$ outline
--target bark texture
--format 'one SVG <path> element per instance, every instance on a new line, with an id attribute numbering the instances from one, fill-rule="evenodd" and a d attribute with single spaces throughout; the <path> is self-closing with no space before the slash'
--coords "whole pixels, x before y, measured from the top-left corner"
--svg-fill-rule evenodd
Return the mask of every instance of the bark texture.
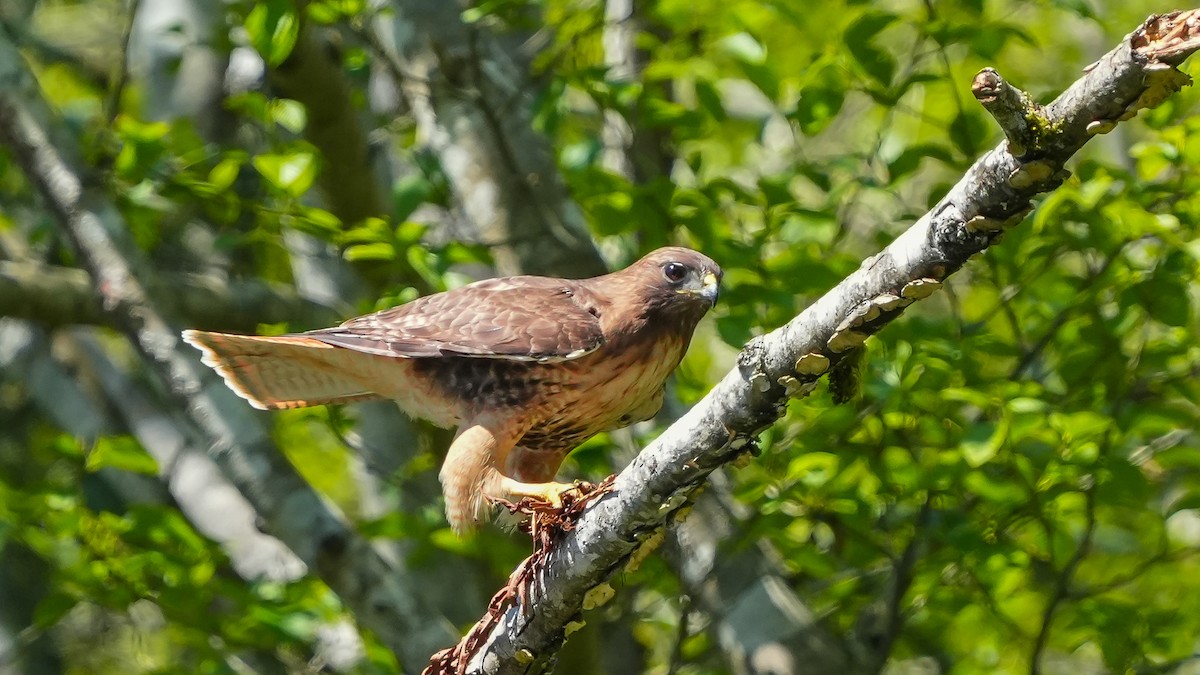
<path id="1" fill-rule="evenodd" d="M 491 246 L 498 271 L 503 275 L 526 273 L 584 278 L 605 273 L 606 266 L 591 244 L 583 215 L 568 193 L 547 138 L 533 129 L 534 98 L 541 85 L 530 77 L 530 36 L 516 33 L 500 35 L 463 22 L 461 15 L 466 6 L 457 0 L 416 0 L 396 5 L 394 21 L 380 26 L 381 37 L 373 40 L 388 61 L 415 115 L 423 141 L 436 153 L 463 209 L 486 245 Z"/>
<path id="2" fill-rule="evenodd" d="M 164 309 L 172 315 L 185 316 L 198 328 L 234 332 L 254 332 L 261 323 L 290 322 L 297 326 L 318 327 L 335 323 L 340 317 L 326 306 L 300 298 L 292 289 L 251 280 L 225 281 L 209 276 L 190 274 L 171 274 L 147 279 L 151 294 L 165 300 Z M 86 272 L 78 269 L 23 261 L 18 262 L 0 261 L 0 315 L 30 320 L 50 328 L 74 324 L 115 326 L 113 316 L 105 312 Z"/>

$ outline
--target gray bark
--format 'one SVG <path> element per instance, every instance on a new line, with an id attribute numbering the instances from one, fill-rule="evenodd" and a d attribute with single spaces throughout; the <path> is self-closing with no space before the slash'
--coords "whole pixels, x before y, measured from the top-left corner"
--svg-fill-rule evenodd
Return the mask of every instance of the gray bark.
<path id="1" fill-rule="evenodd" d="M 222 105 L 224 78 L 228 60 L 226 52 L 213 47 L 223 29 L 222 4 L 195 0 L 155 0 L 136 4 L 126 55 L 126 68 L 131 78 L 138 83 L 143 116 L 151 120 L 190 119 L 202 137 L 212 139 L 220 136 L 227 116 Z"/>
<path id="2" fill-rule="evenodd" d="M 605 109 L 604 114 L 602 165 L 606 168 L 634 183 L 642 184 L 658 179 L 669 178 L 676 156 L 669 149 L 669 134 L 660 129 L 647 129 L 617 110 Z M 655 31 L 644 22 L 644 9 L 631 0 L 607 0 L 605 7 L 605 29 L 603 39 L 607 80 L 617 82 L 632 82 L 638 80 L 645 66 L 646 54 L 636 48 L 636 39 L 640 31 Z M 667 87 L 663 84 L 642 82 L 645 87 Z M 631 117 L 636 117 L 637 107 L 629 111 Z"/>
<path id="3" fill-rule="evenodd" d="M 777 674 L 847 672 L 851 661 L 844 645 L 825 629 L 787 583 L 777 553 L 763 540 L 733 552 L 722 550 L 724 543 L 734 540 L 742 524 L 749 517 L 748 508 L 732 500 L 726 477 L 718 470 L 709 477 L 709 489 L 699 496 L 687 518 L 669 531 L 668 557 L 690 597 L 712 618 L 714 634 L 733 671 L 739 674 Z"/>
<path id="4" fill-rule="evenodd" d="M 462 207 L 485 243 L 493 247 L 493 256 L 500 274 L 530 273 L 576 277 L 593 276 L 607 271 L 603 261 L 592 247 L 582 213 L 567 192 L 548 140 L 533 129 L 533 99 L 541 85 L 530 78 L 528 45 L 521 34 L 500 35 L 461 20 L 464 4 L 456 0 L 417 0 L 395 4 L 394 21 L 376 25 L 381 37 L 377 40 L 414 113 L 423 142 L 436 153 Z"/>
<path id="5" fill-rule="evenodd" d="M 635 42 L 637 30 L 633 0 L 608 0 L 605 4 L 605 28 L 603 38 L 605 64 L 608 68 L 607 79 L 621 81 L 633 81 L 639 69 Z M 629 122 L 618 111 L 607 109 L 604 113 L 604 126 L 602 132 L 603 146 L 602 165 L 629 180 L 635 179 L 635 162 L 630 153 L 634 140 L 634 131 Z"/>
<path id="6" fill-rule="evenodd" d="M 337 322 L 339 315 L 327 307 L 300 297 L 292 289 L 255 280 L 223 280 L 207 275 L 172 273 L 146 280 L 153 296 L 164 298 L 164 309 L 174 315 L 187 317 L 195 328 L 236 332 L 254 332 L 260 324 L 289 322 L 296 326 L 314 328 Z M 87 273 L 82 270 L 25 261 L 16 262 L 0 261 L 0 315 L 31 320 L 49 328 L 75 324 L 114 326 L 113 316 L 104 311 Z"/>

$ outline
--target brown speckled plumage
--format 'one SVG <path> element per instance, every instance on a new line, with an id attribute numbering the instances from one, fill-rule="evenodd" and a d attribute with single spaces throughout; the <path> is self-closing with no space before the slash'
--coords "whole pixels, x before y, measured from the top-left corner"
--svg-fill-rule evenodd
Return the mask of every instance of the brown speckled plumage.
<path id="1" fill-rule="evenodd" d="M 441 471 L 449 520 L 457 531 L 469 530 L 482 514 L 485 495 L 545 494 L 563 459 L 575 446 L 597 433 L 652 417 L 661 406 L 665 380 L 681 361 L 697 322 L 715 301 L 721 269 L 704 255 L 684 248 L 663 248 L 614 274 L 579 281 L 526 276 L 487 280 L 348 321 L 337 327 L 278 337 L 241 336 L 186 330 L 184 339 L 204 352 L 204 362 L 218 371 L 233 390 L 257 408 L 277 409 L 374 398 L 393 398 L 407 414 L 460 429 Z"/>

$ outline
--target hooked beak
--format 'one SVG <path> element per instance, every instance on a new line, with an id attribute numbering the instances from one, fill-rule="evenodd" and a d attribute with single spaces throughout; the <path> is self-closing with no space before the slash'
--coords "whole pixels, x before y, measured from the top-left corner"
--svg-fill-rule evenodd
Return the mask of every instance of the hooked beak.
<path id="1" fill-rule="evenodd" d="M 700 298 L 706 301 L 710 307 L 715 305 L 719 296 L 720 278 L 716 273 L 710 271 L 706 271 L 700 280 L 700 284 L 697 285 L 693 277 L 690 283 L 686 286 L 676 289 L 676 293 Z"/>
<path id="2" fill-rule="evenodd" d="M 710 272 L 706 272 L 702 280 L 703 286 L 698 294 L 705 299 L 709 301 L 710 305 L 715 305 L 718 299 L 719 293 L 719 287 L 720 281 L 714 273 Z"/>

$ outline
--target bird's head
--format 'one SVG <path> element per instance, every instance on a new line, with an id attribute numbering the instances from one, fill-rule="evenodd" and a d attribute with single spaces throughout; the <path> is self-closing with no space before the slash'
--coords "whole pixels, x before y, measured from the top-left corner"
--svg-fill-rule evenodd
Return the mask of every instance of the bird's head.
<path id="1" fill-rule="evenodd" d="M 655 250 L 629 267 L 628 272 L 633 273 L 640 282 L 644 302 L 651 315 L 676 318 L 695 323 L 716 303 L 723 271 L 716 262 L 697 251 L 680 247 L 666 247 Z"/>

